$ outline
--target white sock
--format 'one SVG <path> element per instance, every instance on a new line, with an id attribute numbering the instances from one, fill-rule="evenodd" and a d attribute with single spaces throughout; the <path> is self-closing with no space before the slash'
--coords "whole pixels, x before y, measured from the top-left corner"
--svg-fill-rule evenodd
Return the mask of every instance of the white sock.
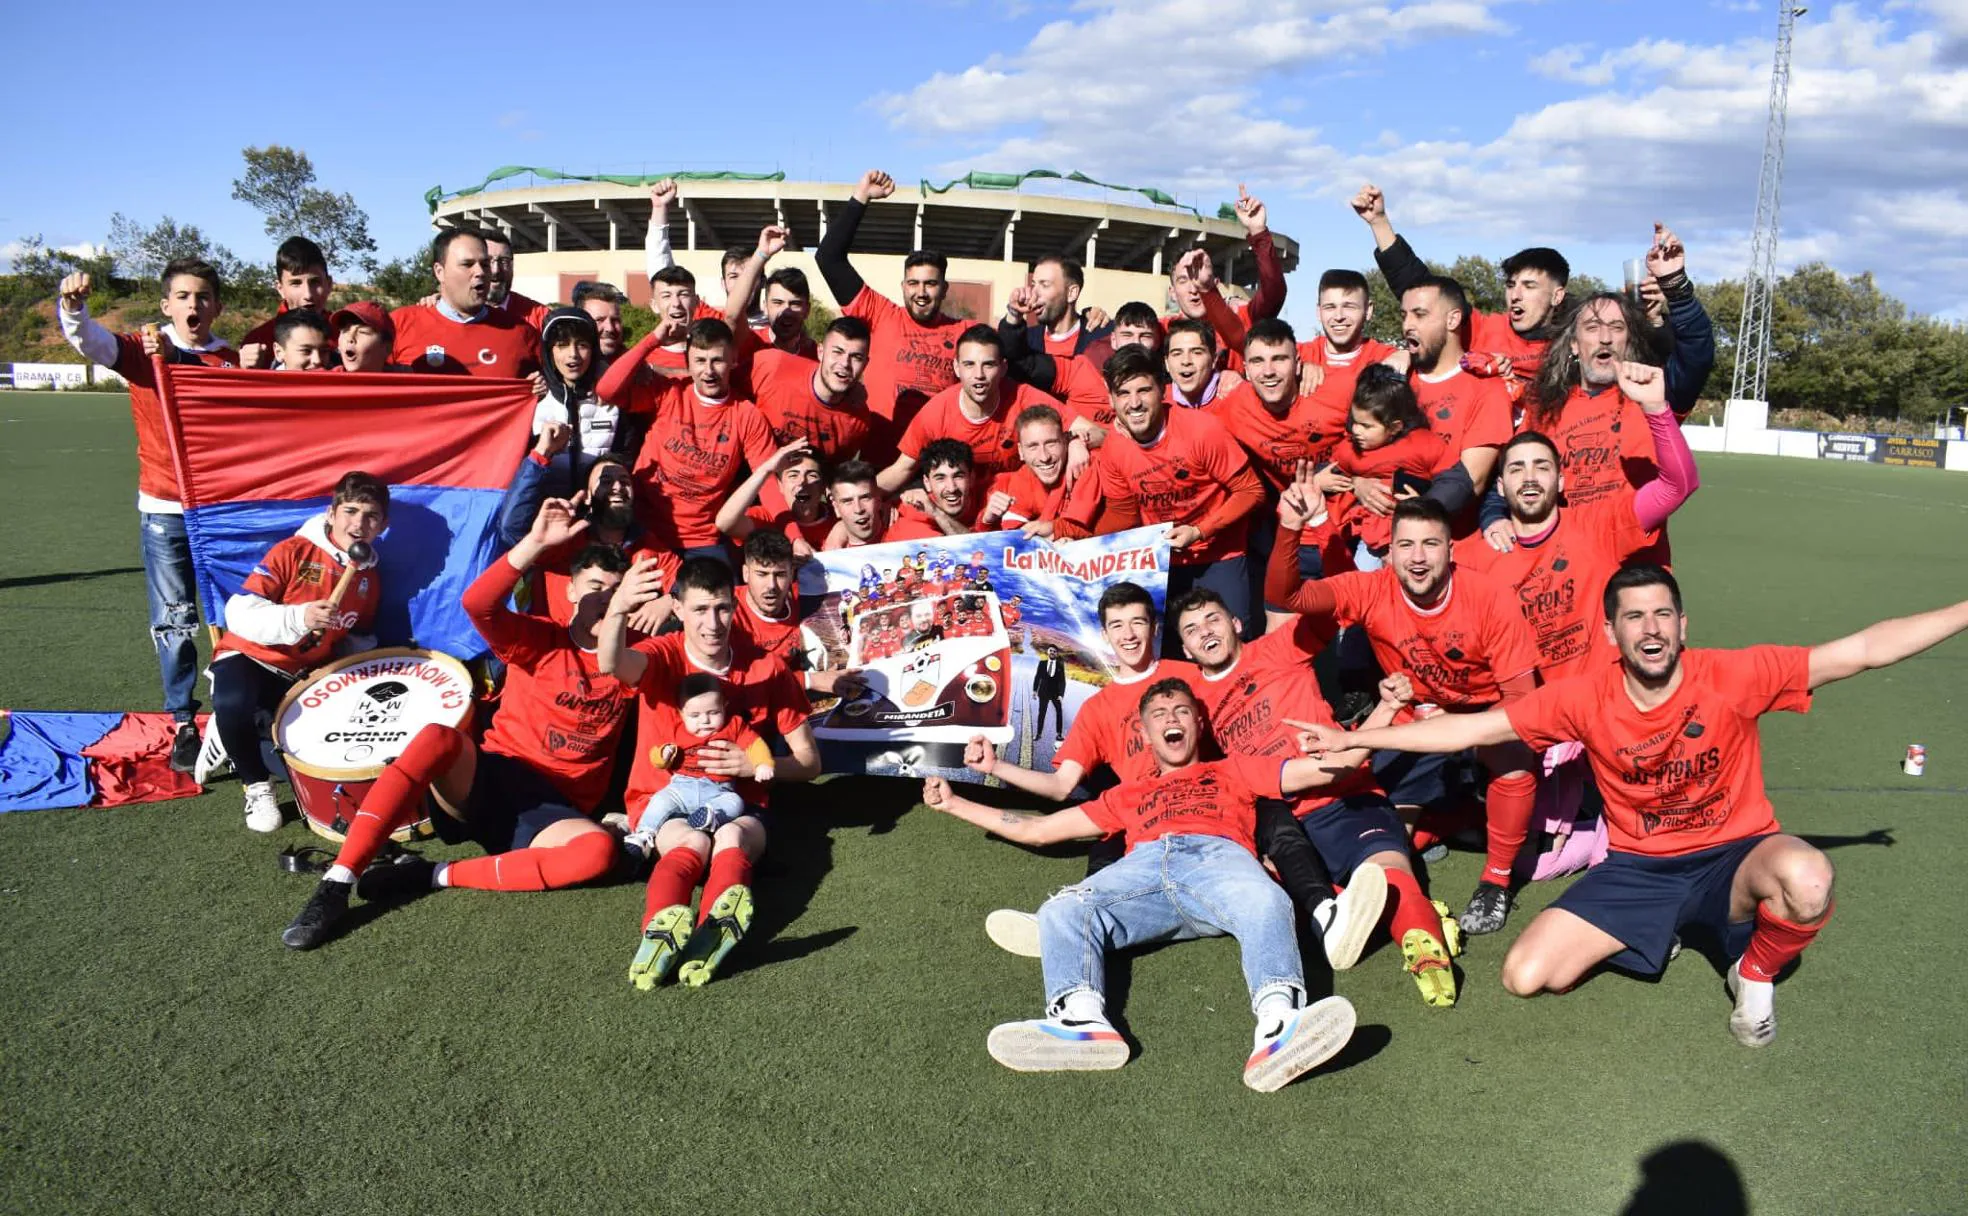
<path id="1" fill-rule="evenodd" d="M 431 883 L 433 889 L 441 889 L 449 886 L 448 875 L 450 863 L 438 863 L 433 869 Z"/>
<path id="2" fill-rule="evenodd" d="M 1082 1022 L 1087 1021 L 1105 1023 L 1104 998 L 1101 994 L 1088 990 L 1079 990 L 1069 994 L 1064 1000 L 1059 1015 L 1062 1020 Z"/>
<path id="3" fill-rule="evenodd" d="M 1273 988 L 1261 994 L 1255 1009 L 1256 1023 L 1256 1040 L 1261 1042 L 1278 1034 L 1289 1015 L 1297 1006 L 1295 995 L 1285 988 Z"/>
<path id="4" fill-rule="evenodd" d="M 353 884 L 358 876 L 348 867 L 338 863 L 330 866 L 324 873 L 324 881 L 334 882 L 346 885 Z"/>
<path id="5" fill-rule="evenodd" d="M 1312 910 L 1311 915 L 1312 923 L 1322 934 L 1336 922 L 1338 911 L 1336 898 L 1329 897 L 1320 901 Z"/>

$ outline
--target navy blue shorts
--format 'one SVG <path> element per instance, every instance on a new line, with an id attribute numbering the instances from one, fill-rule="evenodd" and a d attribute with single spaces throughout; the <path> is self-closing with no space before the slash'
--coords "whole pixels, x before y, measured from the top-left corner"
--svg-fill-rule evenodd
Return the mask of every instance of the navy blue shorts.
<path id="1" fill-rule="evenodd" d="M 1380 796 L 1368 794 L 1348 797 L 1306 815 L 1298 821 L 1333 877 L 1343 884 L 1362 861 L 1378 853 L 1392 851 L 1406 855 L 1410 847 L 1407 832 L 1392 803 Z"/>
<path id="2" fill-rule="evenodd" d="M 1551 906 L 1564 909 L 1621 941 L 1627 948 L 1607 961 L 1614 967 L 1644 974 L 1657 974 L 1665 965 L 1672 939 L 1684 926 L 1701 926 L 1714 933 L 1729 958 L 1740 956 L 1754 927 L 1754 919 L 1732 923 L 1729 918 L 1733 877 L 1750 852 L 1769 836 L 1765 834 L 1678 856 L 1660 857 L 1614 851 L 1566 890 Z"/>
<path id="3" fill-rule="evenodd" d="M 1371 763 L 1374 775 L 1395 806 L 1440 808 L 1459 793 L 1460 782 L 1456 777 L 1460 766 L 1457 757 L 1443 754 L 1422 754 L 1383 750 L 1374 752 Z"/>
<path id="4" fill-rule="evenodd" d="M 561 791 L 525 761 L 481 750 L 462 821 L 444 810 L 433 797 L 427 797 L 427 812 L 438 837 L 448 843 L 476 842 L 490 855 L 526 848 L 550 824 L 568 819 L 587 819 Z"/>

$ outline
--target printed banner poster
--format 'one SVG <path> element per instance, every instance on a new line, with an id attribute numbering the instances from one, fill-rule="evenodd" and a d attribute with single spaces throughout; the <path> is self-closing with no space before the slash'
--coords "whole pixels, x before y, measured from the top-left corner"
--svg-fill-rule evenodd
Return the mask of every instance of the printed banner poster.
<path id="1" fill-rule="evenodd" d="M 1168 548 L 1164 526 L 1056 543 L 1007 532 L 895 543 L 821 553 L 800 569 L 803 642 L 812 668 L 858 671 L 866 687 L 847 696 L 816 699 L 812 720 L 826 772 L 978 780 L 961 763 L 965 742 L 982 734 L 1012 763 L 1045 771 L 1079 705 L 1110 681 L 1113 663 L 1098 622 L 1097 605 L 1103 591 L 1120 582 L 1134 582 L 1149 592 L 1160 614 L 1166 599 Z"/>

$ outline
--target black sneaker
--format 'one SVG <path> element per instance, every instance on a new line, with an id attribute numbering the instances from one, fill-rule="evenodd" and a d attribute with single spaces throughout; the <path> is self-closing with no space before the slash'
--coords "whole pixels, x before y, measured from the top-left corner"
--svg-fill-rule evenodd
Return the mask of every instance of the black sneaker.
<path id="1" fill-rule="evenodd" d="M 1375 694 L 1357 690 L 1344 694 L 1335 708 L 1335 720 L 1345 729 L 1353 729 L 1369 715 L 1378 703 L 1378 698 Z"/>
<path id="2" fill-rule="evenodd" d="M 295 920 L 282 932 L 281 939 L 285 946 L 298 950 L 312 949 L 329 939 L 336 925 L 347 911 L 352 885 L 323 878 Z"/>
<path id="3" fill-rule="evenodd" d="M 431 878 L 436 864 L 422 858 L 407 856 L 393 863 L 383 862 L 370 865 L 358 879 L 357 890 L 363 899 L 370 902 L 401 902 L 416 898 L 432 889 Z"/>
<path id="4" fill-rule="evenodd" d="M 1472 936 L 1493 933 L 1502 929 L 1507 921 L 1512 902 L 1510 893 L 1504 886 L 1483 881 L 1478 886 L 1458 920 L 1465 933 Z"/>
<path id="5" fill-rule="evenodd" d="M 171 745 L 169 767 L 176 772 L 186 774 L 192 773 L 197 764 L 203 741 L 196 724 L 190 721 L 178 723 Z"/>

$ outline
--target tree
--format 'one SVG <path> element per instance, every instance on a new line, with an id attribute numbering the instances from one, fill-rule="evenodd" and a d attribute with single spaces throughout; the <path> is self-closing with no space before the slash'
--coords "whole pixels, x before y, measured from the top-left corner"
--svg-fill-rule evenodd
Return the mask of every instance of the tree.
<path id="1" fill-rule="evenodd" d="M 148 227 L 118 212 L 112 215 L 108 242 L 116 264 L 132 278 L 155 279 L 171 261 L 189 258 L 211 262 L 228 284 L 249 276 L 244 264 L 228 249 L 211 241 L 194 225 L 180 225 L 169 215 Z"/>
<path id="2" fill-rule="evenodd" d="M 367 231 L 367 215 L 348 193 L 337 194 L 318 187 L 314 167 L 305 153 L 275 144 L 264 148 L 248 147 L 241 151 L 247 168 L 244 176 L 233 181 L 232 197 L 263 213 L 267 236 L 280 240 L 297 235 L 308 237 L 321 247 L 331 269 L 357 265 L 372 273 L 376 268 L 375 243 Z"/>
<path id="3" fill-rule="evenodd" d="M 370 275 L 369 287 L 374 294 L 398 306 L 413 303 L 435 292 L 436 284 L 428 248 L 421 248 L 410 255 L 376 266 Z"/>

